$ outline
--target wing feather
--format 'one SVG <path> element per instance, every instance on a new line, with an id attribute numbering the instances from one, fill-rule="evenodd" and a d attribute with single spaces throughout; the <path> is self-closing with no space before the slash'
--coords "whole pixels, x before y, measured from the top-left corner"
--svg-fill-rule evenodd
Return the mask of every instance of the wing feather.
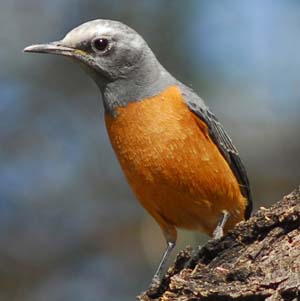
<path id="1" fill-rule="evenodd" d="M 190 110 L 199 118 L 205 122 L 208 127 L 209 134 L 214 142 L 218 147 L 224 157 L 230 166 L 237 179 L 243 194 L 247 199 L 247 205 L 245 213 L 245 217 L 247 220 L 250 216 L 252 209 L 252 197 L 251 193 L 249 180 L 244 166 L 238 152 L 231 139 L 220 122 L 218 120 L 214 114 L 210 111 L 201 98 L 196 95 L 193 91 L 185 86 L 181 85 L 181 90 L 185 100 Z"/>

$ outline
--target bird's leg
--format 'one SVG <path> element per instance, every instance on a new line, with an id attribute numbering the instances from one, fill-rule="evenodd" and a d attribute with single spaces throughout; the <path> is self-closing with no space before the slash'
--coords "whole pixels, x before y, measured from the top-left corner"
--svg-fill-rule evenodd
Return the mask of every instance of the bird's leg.
<path id="1" fill-rule="evenodd" d="M 167 241 L 167 246 L 164 252 L 158 267 L 153 277 L 150 285 L 150 289 L 154 289 L 159 287 L 161 282 L 163 272 L 167 261 L 171 253 L 171 252 L 175 246 L 175 241 Z"/>
<path id="2" fill-rule="evenodd" d="M 223 235 L 223 230 L 226 223 L 230 215 L 228 211 L 224 210 L 223 209 L 221 217 L 218 222 L 217 226 L 214 231 L 213 233 L 213 237 L 214 239 L 218 239 L 222 237 Z"/>

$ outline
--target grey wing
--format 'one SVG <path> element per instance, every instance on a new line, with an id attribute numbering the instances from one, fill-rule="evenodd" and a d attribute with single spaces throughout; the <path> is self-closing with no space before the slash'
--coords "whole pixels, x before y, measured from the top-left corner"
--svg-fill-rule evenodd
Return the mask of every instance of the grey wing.
<path id="1" fill-rule="evenodd" d="M 238 181 L 240 185 L 242 193 L 247 199 L 247 206 L 245 212 L 245 218 L 247 219 L 250 217 L 252 209 L 252 198 L 249 181 L 245 168 L 239 156 L 239 154 L 236 148 L 233 144 L 231 139 L 226 132 L 222 125 L 215 116 L 208 108 L 204 103 L 202 99 L 197 96 L 194 92 L 185 86 L 181 84 L 180 87 L 185 100 L 190 110 L 206 123 L 208 127 L 209 133 L 211 137 L 215 143 L 230 166 Z"/>

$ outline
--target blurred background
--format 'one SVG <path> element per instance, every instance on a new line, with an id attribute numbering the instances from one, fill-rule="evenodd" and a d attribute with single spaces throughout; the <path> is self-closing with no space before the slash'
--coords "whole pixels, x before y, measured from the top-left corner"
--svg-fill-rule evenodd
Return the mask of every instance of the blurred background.
<path id="1" fill-rule="evenodd" d="M 239 150 L 249 173 L 256 207 L 269 205 L 296 188 L 300 181 L 300 119 L 300 2 L 295 0 L 263 1 L 172 0 L 118 0 L 12 0 L 0 2 L 0 63 L 0 136 L 1 140 L 0 163 L 0 300 L 21 301 L 132 300 L 147 287 L 166 244 L 158 227 L 137 202 L 127 185 L 109 143 L 103 121 L 103 107 L 97 87 L 77 65 L 61 57 L 25 54 L 21 51 L 27 45 L 61 39 L 71 28 L 91 19 L 104 18 L 119 20 L 131 26 L 144 36 L 164 66 L 179 79 L 193 88 L 207 103 L 225 126 Z M 178 249 L 208 239 L 184 231 L 179 237 Z"/>

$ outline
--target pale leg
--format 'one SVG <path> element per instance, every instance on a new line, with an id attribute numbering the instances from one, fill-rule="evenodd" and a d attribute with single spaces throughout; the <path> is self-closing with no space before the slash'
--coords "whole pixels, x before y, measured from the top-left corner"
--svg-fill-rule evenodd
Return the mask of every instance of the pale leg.
<path id="1" fill-rule="evenodd" d="M 226 223 L 230 215 L 227 210 L 223 210 L 222 213 L 222 215 L 219 221 L 218 222 L 217 226 L 214 231 L 213 233 L 213 237 L 214 239 L 218 239 L 222 237 L 224 232 L 223 230 Z"/>

